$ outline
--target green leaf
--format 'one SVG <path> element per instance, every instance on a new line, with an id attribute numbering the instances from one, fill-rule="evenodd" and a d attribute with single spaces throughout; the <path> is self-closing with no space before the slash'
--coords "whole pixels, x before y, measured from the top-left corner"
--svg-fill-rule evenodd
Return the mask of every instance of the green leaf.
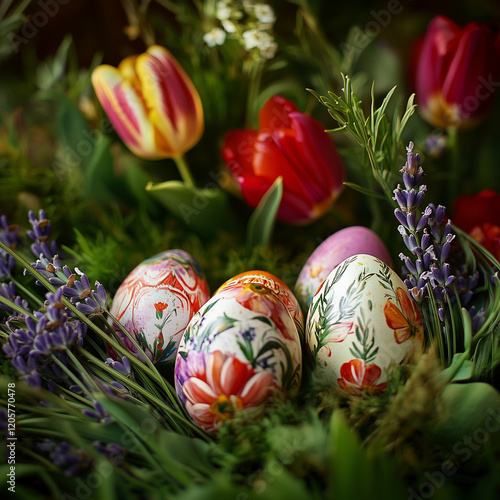
<path id="1" fill-rule="evenodd" d="M 267 246 L 270 241 L 277 213 L 279 208 L 283 193 L 282 177 L 280 176 L 275 181 L 263 197 L 254 211 L 249 220 L 247 230 L 247 250 L 250 252 L 257 245 Z"/>
<path id="2" fill-rule="evenodd" d="M 152 196 L 187 225 L 192 230 L 205 237 L 214 237 L 220 229 L 230 230 L 233 224 L 227 201 L 227 196 L 224 190 L 220 188 L 190 188 L 180 181 L 174 180 L 157 184 L 149 183 L 146 187 L 146 191 L 150 192 Z"/>
<path id="3" fill-rule="evenodd" d="M 56 118 L 56 133 L 59 140 L 64 148 L 64 157 L 69 159 L 73 163 L 81 167 L 85 166 L 89 161 L 95 147 L 95 142 L 91 135 L 86 122 L 80 111 L 64 94 L 52 92 L 47 94 L 48 98 L 52 97 L 57 101 L 59 105 Z"/>
<path id="4" fill-rule="evenodd" d="M 382 195 L 374 191 L 354 183 L 348 182 L 347 182 L 342 183 L 346 186 L 351 188 L 363 194 L 376 198 L 385 200 L 386 198 Z"/>
<path id="5" fill-rule="evenodd" d="M 67 35 L 63 40 L 56 53 L 54 58 L 50 59 L 39 65 L 36 75 L 36 82 L 38 87 L 42 90 L 46 90 L 50 89 L 63 77 L 68 59 L 69 50 L 72 44 L 72 39 L 71 35 Z"/>
<path id="6" fill-rule="evenodd" d="M 473 445 L 469 445 L 469 450 L 479 450 L 470 453 L 471 457 L 480 455 L 479 446 L 486 442 L 494 445 L 496 449 L 500 449 L 500 433 L 496 431 L 500 428 L 500 393 L 491 385 L 481 382 L 460 384 L 450 384 L 443 391 L 439 403 L 442 409 L 438 425 L 432 428 L 436 436 L 457 448 L 459 443 L 467 448 L 467 436 L 473 440 Z"/>
<path id="7" fill-rule="evenodd" d="M 452 361 L 449 367 L 441 371 L 437 376 L 448 382 L 453 382 L 469 380 L 472 377 L 474 364 L 468 359 L 466 359 L 465 353 L 456 353 L 453 357 Z"/>
<path id="8" fill-rule="evenodd" d="M 339 409 L 333 413 L 330 425 L 329 448 L 330 461 L 328 477 L 329 481 L 327 498 L 356 499 L 373 497 L 373 492 L 377 491 L 376 498 L 395 499 L 406 498 L 407 492 L 402 481 L 399 477 L 398 470 L 392 459 L 384 452 L 373 449 L 363 449 L 359 435 L 349 427 L 343 414 Z"/>
<path id="9" fill-rule="evenodd" d="M 116 181 L 113 166 L 113 157 L 110 151 L 111 142 L 109 138 L 101 134 L 95 140 L 92 144 L 93 152 L 91 157 L 84 171 L 85 179 L 85 193 L 87 197 L 99 200 L 106 200 L 109 196 L 109 192 L 108 188 L 113 185 L 113 181 Z"/>

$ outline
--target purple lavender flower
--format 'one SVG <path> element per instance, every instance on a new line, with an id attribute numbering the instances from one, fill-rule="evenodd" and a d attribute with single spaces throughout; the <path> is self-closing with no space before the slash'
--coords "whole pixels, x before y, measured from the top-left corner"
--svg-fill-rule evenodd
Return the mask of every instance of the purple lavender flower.
<path id="1" fill-rule="evenodd" d="M 50 242 L 49 238 L 51 230 L 50 220 L 46 218 L 46 215 L 43 209 L 39 209 L 39 217 L 37 220 L 33 212 L 34 211 L 29 211 L 28 217 L 33 229 L 27 231 L 27 236 L 35 242 L 30 246 L 33 253 L 37 258 L 41 255 L 51 260 L 57 253 L 57 243 L 54 241 Z"/>
<path id="2" fill-rule="evenodd" d="M 109 443 L 106 445 L 99 441 L 94 441 L 92 444 L 96 450 L 108 459 L 113 465 L 118 466 L 122 464 L 124 460 L 126 451 L 123 447 L 118 444 L 114 443 Z"/>
<path id="3" fill-rule="evenodd" d="M 35 320 L 29 316 L 25 317 L 26 329 L 17 329 L 11 332 L 7 343 L 3 345 L 3 350 L 7 358 L 10 358 L 13 366 L 30 385 L 41 386 L 42 374 L 47 378 L 66 379 L 67 376 L 60 366 L 53 360 L 52 356 L 56 357 L 62 364 L 67 365 L 67 351 L 75 344 L 82 344 L 87 328 L 86 324 L 69 316 L 67 310 L 61 306 L 60 300 L 63 292 L 59 289 L 55 294 L 47 293 L 46 312 L 34 311 Z"/>
<path id="4" fill-rule="evenodd" d="M 19 240 L 18 230 L 17 226 L 8 225 L 7 219 L 5 215 L 0 216 L 0 241 L 11 249 L 15 249 L 17 247 Z M 15 259 L 3 249 L 0 249 L 0 278 L 9 277 L 15 264 Z"/>
<path id="5" fill-rule="evenodd" d="M 22 308 L 27 312 L 31 312 L 27 301 L 23 299 L 16 294 L 16 290 L 15 286 L 13 282 L 7 283 L 0 283 L 0 296 L 12 302 L 18 306 Z M 13 309 L 12 309 L 7 305 L 1 302 L 0 303 L 0 308 L 7 311 L 12 312 L 12 317 L 17 317 L 24 318 L 24 315 Z"/>
<path id="6" fill-rule="evenodd" d="M 413 142 L 407 148 L 407 160 L 402 170 L 404 189 L 399 184 L 394 191 L 394 199 L 399 206 L 395 210 L 395 215 L 400 224 L 398 229 L 411 256 L 401 253 L 400 257 L 403 262 L 403 272 L 406 276 L 405 283 L 414 299 L 420 304 L 431 293 L 437 304 L 437 311 L 444 333 L 449 308 L 444 306 L 448 301 L 452 306 L 459 296 L 460 305 L 465 307 L 470 301 L 478 281 L 478 273 L 469 274 L 452 267 L 448 260 L 451 256 L 452 244 L 455 238 L 450 219 L 446 220 L 444 206 L 427 205 L 424 210 L 418 213 L 427 189 L 425 185 L 419 185 L 425 173 L 419 164 L 421 159 L 418 154 L 413 153 Z M 481 323 L 481 315 L 473 324 L 477 325 Z"/>
<path id="7" fill-rule="evenodd" d="M 450 266 L 446 263 L 454 236 L 451 231 L 451 222 L 444 223 L 445 208 L 441 206 L 436 207 L 430 203 L 419 215 L 417 212 L 425 197 L 426 185 L 418 186 L 424 175 L 423 168 L 419 165 L 420 159 L 418 154 L 413 153 L 413 142 L 407 148 L 407 160 L 405 166 L 400 170 L 403 175 L 404 189 L 399 184 L 394 191 L 394 199 L 400 207 L 395 209 L 395 215 L 400 223 L 399 231 L 407 248 L 413 256 L 412 258 L 401 252 L 400 257 L 404 264 L 404 270 L 407 275 L 406 284 L 414 299 L 420 303 L 431 291 L 439 304 L 446 301 L 451 294 L 451 286 L 454 280 Z"/>
<path id="8" fill-rule="evenodd" d="M 110 358 L 106 358 L 105 364 L 112 367 L 126 377 L 134 379 L 134 373 L 132 369 L 129 361 L 127 357 L 123 355 L 122 362 L 117 361 Z"/>
<path id="9" fill-rule="evenodd" d="M 111 418 L 108 412 L 104 408 L 98 401 L 94 401 L 93 406 L 95 411 L 90 410 L 86 409 L 82 412 L 87 416 L 96 420 L 102 423 L 107 423 L 111 421 Z"/>
<path id="10" fill-rule="evenodd" d="M 73 476 L 90 466 L 92 462 L 91 458 L 82 450 L 75 448 L 66 442 L 57 443 L 51 439 L 47 439 L 37 444 L 38 449 L 43 452 L 47 453 L 53 464 L 63 470 L 66 476 Z"/>

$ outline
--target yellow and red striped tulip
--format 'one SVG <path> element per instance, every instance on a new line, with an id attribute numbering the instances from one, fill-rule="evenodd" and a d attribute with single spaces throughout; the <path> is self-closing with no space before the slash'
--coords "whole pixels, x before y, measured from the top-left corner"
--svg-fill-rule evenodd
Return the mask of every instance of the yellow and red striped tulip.
<path id="1" fill-rule="evenodd" d="M 92 82 L 98 98 L 116 131 L 132 152 L 143 159 L 178 158 L 195 145 L 202 136 L 204 125 L 203 110 L 200 97 L 192 82 L 178 62 L 166 48 L 155 45 L 148 48 L 145 53 L 125 58 L 117 68 L 109 65 L 102 65 L 96 68 L 92 75 Z"/>

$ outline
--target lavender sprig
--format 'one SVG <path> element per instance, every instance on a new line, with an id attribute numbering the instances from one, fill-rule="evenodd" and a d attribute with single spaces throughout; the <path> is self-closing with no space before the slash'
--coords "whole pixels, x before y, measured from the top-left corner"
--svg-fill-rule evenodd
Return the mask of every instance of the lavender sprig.
<path id="1" fill-rule="evenodd" d="M 56 241 L 49 241 L 49 239 L 51 228 L 50 220 L 46 218 L 45 210 L 40 209 L 38 218 L 37 220 L 33 211 L 29 211 L 28 217 L 33 229 L 27 231 L 28 237 L 34 241 L 31 246 L 31 250 L 36 257 L 42 255 L 51 260 L 57 253 L 57 245 Z"/>
<path id="2" fill-rule="evenodd" d="M 16 289 L 15 285 L 12 281 L 7 283 L 0 283 L 0 296 L 10 301 L 16 305 L 20 308 L 24 309 L 27 313 L 31 312 L 27 301 L 16 294 Z M 24 315 L 17 310 L 14 309 L 5 304 L 0 301 L 0 308 L 7 311 L 12 312 L 12 317 L 20 318 L 24 318 Z"/>
<path id="3" fill-rule="evenodd" d="M 43 452 L 47 453 L 52 463 L 56 466 L 63 470 L 66 476 L 74 476 L 79 472 L 87 468 L 91 465 L 91 459 L 83 450 L 74 448 L 73 446 L 66 442 L 57 443 L 50 439 L 46 439 L 37 444 L 38 449 Z"/>
<path id="4" fill-rule="evenodd" d="M 455 278 L 446 260 L 449 255 L 454 236 L 451 231 L 451 221 L 444 222 L 445 207 L 430 204 L 418 215 L 418 210 L 424 200 L 427 189 L 425 185 L 419 185 L 425 173 L 420 165 L 420 155 L 413 153 L 413 141 L 407 148 L 407 160 L 405 165 L 401 170 L 403 178 L 404 188 L 399 184 L 394 191 L 394 199 L 399 206 L 394 212 L 397 219 L 400 223 L 398 229 L 407 248 L 412 253 L 411 258 L 403 253 L 399 255 L 404 264 L 405 269 L 408 276 L 405 282 L 413 298 L 420 304 L 431 291 L 440 306 L 447 301 L 452 290 L 451 286 Z"/>
<path id="5" fill-rule="evenodd" d="M 405 283 L 410 293 L 417 303 L 421 303 L 431 294 L 437 305 L 437 311 L 443 334 L 446 334 L 447 314 L 445 304 L 454 302 L 455 296 L 454 282 L 455 278 L 450 265 L 447 261 L 451 250 L 451 244 L 455 236 L 452 232 L 451 220 L 445 220 L 445 206 L 429 204 L 419 213 L 420 208 L 424 201 L 427 188 L 424 184 L 420 185 L 424 175 L 424 171 L 420 164 L 420 155 L 413 153 L 414 143 L 410 142 L 407 148 L 407 161 L 401 170 L 404 187 L 399 184 L 394 191 L 394 199 L 398 205 L 394 212 L 397 219 L 400 223 L 398 229 L 411 256 L 401 253 L 399 256 L 403 262 L 403 271 L 406 275 Z"/>
<path id="6" fill-rule="evenodd" d="M 76 344 L 82 345 L 83 339 L 87 329 L 87 325 L 78 320 L 70 317 L 60 301 L 62 297 L 62 288 L 55 293 L 47 293 L 46 312 L 34 311 L 33 317 L 25 316 L 26 329 L 17 329 L 9 334 L 8 343 L 2 346 L 6 357 L 10 358 L 13 366 L 31 386 L 41 387 L 42 377 L 66 380 L 66 375 L 59 365 L 53 362 L 53 355 L 66 366 L 68 362 L 67 350 Z"/>
<path id="7" fill-rule="evenodd" d="M 8 224 L 6 216 L 2 215 L 0 218 L 0 241 L 10 248 L 15 249 L 19 242 L 18 227 Z M 0 278 L 10 277 L 16 260 L 4 250 L 0 248 Z"/>
<path id="8" fill-rule="evenodd" d="M 403 272 L 407 275 L 405 282 L 413 298 L 420 304 L 431 295 L 436 303 L 439 320 L 444 334 L 452 306 L 458 301 L 462 307 L 466 307 L 470 302 L 479 280 L 479 272 L 469 273 L 462 267 L 452 267 L 452 263 L 448 262 L 455 237 L 451 220 L 446 218 L 446 208 L 441 205 L 428 204 L 422 212 L 418 213 L 424 200 L 427 187 L 420 184 L 425 174 L 420 164 L 420 155 L 413 153 L 413 141 L 407 148 L 407 161 L 401 170 L 404 188 L 399 184 L 394 191 L 394 199 L 398 205 L 394 212 L 397 219 L 400 223 L 398 229 L 411 256 L 401 253 L 399 256 L 403 262 Z M 484 311 L 470 308 L 469 312 L 475 332 L 484 323 Z"/>
<path id="9" fill-rule="evenodd" d="M 107 309 L 107 294 L 103 285 L 97 281 L 95 283 L 95 289 L 92 288 L 88 277 L 76 267 L 74 273 L 67 265 L 63 265 L 58 255 L 54 255 L 50 261 L 41 254 L 39 259 L 34 263 L 31 264 L 37 271 L 53 285 L 60 288 L 64 296 L 70 299 L 79 311 L 87 315 L 94 315 L 103 314 Z M 43 286 L 38 280 L 37 284 Z M 24 271 L 29 274 L 29 269 Z"/>

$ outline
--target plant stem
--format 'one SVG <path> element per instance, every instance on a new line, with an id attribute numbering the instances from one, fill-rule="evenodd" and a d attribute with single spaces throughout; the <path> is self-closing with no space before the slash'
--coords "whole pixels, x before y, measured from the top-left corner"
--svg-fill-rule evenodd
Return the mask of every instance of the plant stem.
<path id="1" fill-rule="evenodd" d="M 80 347 L 79 350 L 90 362 L 94 363 L 104 370 L 109 372 L 117 380 L 127 385 L 132 389 L 146 398 L 153 404 L 159 407 L 166 413 L 184 425 L 188 427 L 198 435 L 202 435 L 197 427 L 183 417 L 181 413 L 177 412 L 140 385 L 130 378 L 128 378 L 116 370 L 107 366 L 100 360 L 84 349 Z"/>
<path id="2" fill-rule="evenodd" d="M 38 321 L 38 320 L 34 315 L 15 303 L 1 296 L 0 297 L 0 303 L 2 303 L 9 307 L 11 309 L 21 314 L 30 316 L 33 320 Z"/>
<path id="3" fill-rule="evenodd" d="M 255 106 L 260 86 L 262 75 L 263 63 L 257 60 L 252 66 L 250 72 L 249 82 L 249 86 L 247 98 L 246 111 L 246 124 L 247 128 L 252 128 L 256 125 Z"/>
<path id="4" fill-rule="evenodd" d="M 173 389 L 170 385 L 165 382 L 164 378 L 160 375 L 155 366 L 149 358 L 145 352 L 144 357 L 146 361 L 146 365 L 154 376 L 152 377 L 163 389 L 168 396 L 174 408 L 181 411 Z M 135 339 L 111 313 L 107 310 L 108 315 L 112 320 L 128 339 L 132 342 L 138 353 L 143 351 Z M 138 359 L 142 366 L 144 366 Z M 136 359 L 133 355 L 132 357 Z"/>
<path id="5" fill-rule="evenodd" d="M 15 278 L 11 277 L 12 282 L 13 282 L 17 289 L 21 290 L 23 293 L 39 306 L 43 306 L 43 301 L 32 292 L 23 285 L 17 280 Z"/>
<path id="6" fill-rule="evenodd" d="M 175 162 L 178 170 L 181 176 L 183 181 L 187 187 L 191 188 L 195 188 L 196 186 L 188 165 L 184 157 L 185 156 L 174 157 L 173 159 Z"/>

